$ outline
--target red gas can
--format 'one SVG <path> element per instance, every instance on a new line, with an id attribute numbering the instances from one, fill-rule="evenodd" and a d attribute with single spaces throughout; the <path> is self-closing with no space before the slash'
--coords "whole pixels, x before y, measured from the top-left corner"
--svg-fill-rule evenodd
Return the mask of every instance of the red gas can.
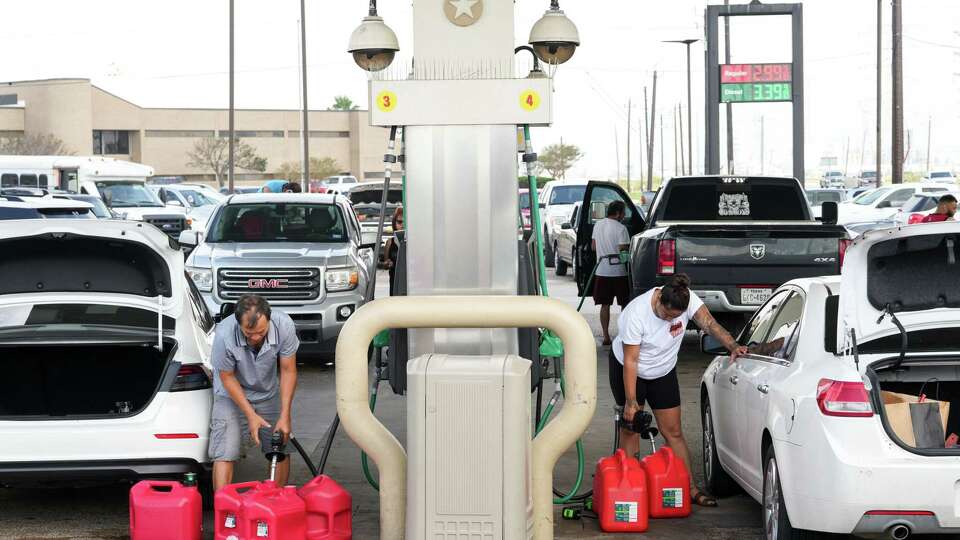
<path id="1" fill-rule="evenodd" d="M 253 481 L 242 483 L 232 484 L 225 486 L 216 492 L 214 500 L 215 512 L 215 519 L 214 536 L 215 540 L 245 540 L 248 536 L 244 527 L 245 523 L 242 518 L 243 506 L 245 500 L 250 497 L 259 486 L 260 482 Z"/>
<path id="2" fill-rule="evenodd" d="M 636 458 L 628 458 L 622 449 L 618 449 L 612 457 L 603 459 L 599 462 L 594 480 L 594 508 L 599 517 L 601 529 L 606 532 L 645 532 L 648 527 L 648 499 L 645 474 Z"/>
<path id="3" fill-rule="evenodd" d="M 641 465 L 645 472 L 648 480 L 649 504 L 649 514 L 651 518 L 667 518 L 688 517 L 691 512 L 690 491 L 690 478 L 689 473 L 682 461 L 678 460 L 670 447 L 664 447 L 656 452 L 647 456 L 641 461 Z"/>
<path id="4" fill-rule="evenodd" d="M 200 540 L 202 535 L 202 505 L 201 496 L 196 486 L 185 486 L 177 481 L 143 480 L 133 486 L 129 493 L 130 516 L 130 530 L 131 540 L 159 540 L 173 538 L 188 540 Z"/>
<path id="5" fill-rule="evenodd" d="M 311 540 L 348 540 L 352 538 L 352 496 L 332 479 L 322 474 L 314 478 L 299 489 L 298 493 L 305 503 L 306 511 L 306 539 Z"/>
<path id="6" fill-rule="evenodd" d="M 239 540 L 297 540 L 304 539 L 306 534 L 306 525 L 305 502 L 299 497 L 294 486 L 278 487 L 273 481 L 264 481 L 243 500 L 242 513 L 243 529 L 246 535 Z"/>

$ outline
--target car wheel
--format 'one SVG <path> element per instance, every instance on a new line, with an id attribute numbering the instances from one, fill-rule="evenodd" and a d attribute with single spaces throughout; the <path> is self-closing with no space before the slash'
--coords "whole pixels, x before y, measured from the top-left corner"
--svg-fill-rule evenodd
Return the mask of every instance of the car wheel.
<path id="1" fill-rule="evenodd" d="M 565 276 L 568 268 L 568 264 L 560 257 L 558 246 L 554 243 L 553 250 L 554 256 L 554 260 L 555 274 L 560 277 Z"/>
<path id="2" fill-rule="evenodd" d="M 543 245 L 545 266 L 548 267 L 554 267 L 554 255 L 552 247 L 548 239 L 547 231 L 544 230 L 542 238 Z"/>
<path id="3" fill-rule="evenodd" d="M 703 472 L 707 491 L 716 496 L 720 497 L 732 494 L 736 488 L 736 484 L 723 468 L 717 455 L 714 426 L 712 419 L 712 409 L 708 398 L 704 398 L 705 402 L 702 411 L 702 450 Z"/>
<path id="4" fill-rule="evenodd" d="M 793 528 L 787 513 L 780 482 L 778 464 L 772 447 L 765 454 L 763 493 L 762 499 L 763 511 L 762 515 L 764 535 L 765 540 L 823 540 L 831 536 L 824 533 L 797 529 Z"/>

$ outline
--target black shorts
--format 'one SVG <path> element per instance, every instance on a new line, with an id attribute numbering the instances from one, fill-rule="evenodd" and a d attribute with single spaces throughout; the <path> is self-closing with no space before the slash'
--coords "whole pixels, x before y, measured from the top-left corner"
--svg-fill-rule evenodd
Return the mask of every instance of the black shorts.
<path id="1" fill-rule="evenodd" d="M 650 408 L 658 410 L 674 408 L 681 405 L 681 400 L 678 380 L 675 366 L 667 375 L 654 379 L 636 378 L 636 395 L 637 401 L 642 407 L 645 402 L 649 404 Z M 612 350 L 609 354 L 609 379 L 612 392 L 617 405 L 622 407 L 625 403 L 625 393 L 623 377 L 623 366 L 616 358 Z"/>
<path id="2" fill-rule="evenodd" d="M 598 276 L 594 276 L 594 282 L 593 297 L 595 305 L 612 305 L 615 298 L 618 305 L 622 308 L 626 307 L 629 302 L 630 290 L 630 284 L 627 276 L 612 277 Z"/>

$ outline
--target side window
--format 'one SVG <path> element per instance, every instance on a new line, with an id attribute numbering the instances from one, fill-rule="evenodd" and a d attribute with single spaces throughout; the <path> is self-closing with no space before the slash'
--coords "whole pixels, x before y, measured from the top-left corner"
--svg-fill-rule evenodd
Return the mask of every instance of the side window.
<path id="1" fill-rule="evenodd" d="M 593 224 L 606 217 L 607 208 L 611 202 L 618 201 L 625 202 L 618 191 L 605 186 L 595 186 L 592 191 L 589 215 L 589 223 Z M 630 222 L 633 216 L 630 205 L 625 205 L 625 209 L 624 222 Z"/>
<path id="2" fill-rule="evenodd" d="M 22 174 L 20 177 L 20 185 L 26 187 L 38 187 L 38 178 L 36 174 Z"/>
<path id="3" fill-rule="evenodd" d="M 17 174 L 12 174 L 8 173 L 0 175 L 0 187 L 14 187 L 19 185 L 19 180 Z"/>
<path id="4" fill-rule="evenodd" d="M 46 174 L 43 174 L 39 175 L 39 187 L 43 188 L 47 188 L 48 186 L 48 177 Z"/>
<path id="5" fill-rule="evenodd" d="M 803 311 L 804 297 L 794 292 L 784 304 L 771 325 L 770 333 L 763 346 L 764 350 L 760 353 L 777 358 L 790 359 L 798 341 L 798 330 Z"/>
<path id="6" fill-rule="evenodd" d="M 905 189 L 895 191 L 886 198 L 886 202 L 889 202 L 891 206 L 896 207 L 900 206 L 903 204 L 913 195 L 914 191 L 912 190 Z"/>
<path id="7" fill-rule="evenodd" d="M 189 275 L 185 274 L 185 279 L 188 285 L 190 298 L 194 313 L 204 332 L 209 333 L 215 325 L 215 323 L 209 312 L 203 299 Z"/>
<path id="8" fill-rule="evenodd" d="M 756 314 L 742 334 L 740 344 L 747 345 L 763 343 L 771 328 L 773 320 L 787 296 L 787 291 L 780 291 L 771 298 Z"/>

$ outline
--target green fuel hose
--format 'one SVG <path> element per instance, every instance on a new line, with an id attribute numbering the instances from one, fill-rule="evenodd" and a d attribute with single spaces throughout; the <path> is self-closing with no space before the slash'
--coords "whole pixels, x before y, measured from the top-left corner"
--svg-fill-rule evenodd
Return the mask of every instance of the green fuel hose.
<path id="1" fill-rule="evenodd" d="M 372 486 L 374 490 L 379 491 L 379 484 L 372 474 L 369 467 L 368 458 L 365 452 L 361 452 L 361 461 L 363 473 L 367 482 Z M 374 411 L 377 399 L 377 390 L 379 386 L 379 381 L 371 393 L 370 400 L 370 407 L 371 411 Z"/>

